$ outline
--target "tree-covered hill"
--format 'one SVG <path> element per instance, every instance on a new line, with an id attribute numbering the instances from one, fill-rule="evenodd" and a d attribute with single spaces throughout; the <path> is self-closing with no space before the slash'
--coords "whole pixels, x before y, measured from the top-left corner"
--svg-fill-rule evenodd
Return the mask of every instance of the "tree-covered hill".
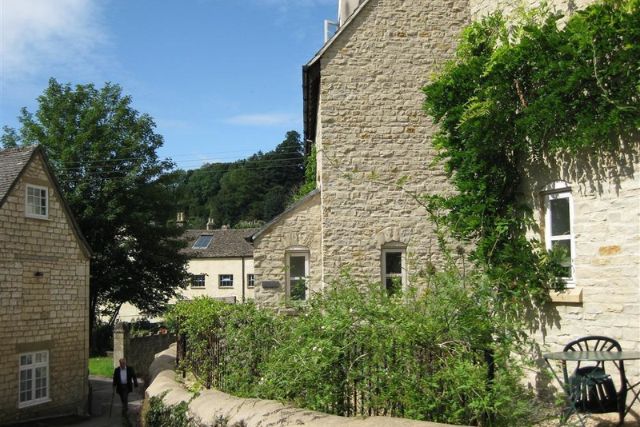
<path id="1" fill-rule="evenodd" d="M 295 131 L 288 131 L 284 140 L 273 150 L 265 153 L 259 152 L 245 159 L 230 163 L 218 163 L 206 164 L 198 169 L 185 171 L 180 169 L 172 174 L 176 211 L 185 213 L 188 228 L 204 228 L 210 216 L 218 227 L 225 225 L 235 226 L 243 222 L 268 221 L 283 211 L 304 180 L 304 146 L 299 133 Z"/>

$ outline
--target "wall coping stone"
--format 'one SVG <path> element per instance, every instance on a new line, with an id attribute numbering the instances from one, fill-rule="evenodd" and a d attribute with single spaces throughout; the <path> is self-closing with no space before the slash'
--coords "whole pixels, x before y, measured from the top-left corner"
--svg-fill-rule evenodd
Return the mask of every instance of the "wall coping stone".
<path id="1" fill-rule="evenodd" d="M 350 418 L 332 415 L 314 411 L 297 408 L 274 401 L 251 398 L 239 398 L 213 389 L 202 391 L 197 398 L 191 400 L 192 396 L 176 378 L 175 365 L 176 345 L 172 344 L 170 348 L 157 354 L 149 369 L 151 381 L 145 393 L 145 398 L 158 397 L 166 393 L 162 398 L 165 405 L 175 405 L 181 402 L 189 402 L 188 414 L 208 426 L 214 425 L 215 419 L 219 417 L 227 418 L 229 425 L 243 421 L 247 427 L 256 427 L 302 425 L 314 427 L 375 427 L 383 425 L 390 427 L 445 427 L 449 425 L 444 424 L 387 417 Z"/>

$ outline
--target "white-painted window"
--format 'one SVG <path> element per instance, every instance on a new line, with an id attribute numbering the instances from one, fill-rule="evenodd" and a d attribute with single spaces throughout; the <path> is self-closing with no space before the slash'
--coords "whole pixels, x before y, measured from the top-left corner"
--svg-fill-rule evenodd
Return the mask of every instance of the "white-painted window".
<path id="1" fill-rule="evenodd" d="M 49 394 L 49 351 L 37 351 L 39 352 L 24 353 L 19 356 L 19 406 L 20 408 L 34 405 L 50 401 Z"/>
<path id="2" fill-rule="evenodd" d="M 382 248 L 381 264 L 382 277 L 382 281 L 387 291 L 390 295 L 404 289 L 407 283 L 406 266 L 406 250 L 402 247 L 391 247 L 394 245 Z"/>
<path id="3" fill-rule="evenodd" d="M 255 286 L 255 275 L 253 274 L 247 274 L 247 287 L 250 288 L 254 288 Z"/>
<path id="4" fill-rule="evenodd" d="M 222 288 L 232 288 L 233 286 L 233 275 L 231 274 L 220 274 L 219 277 L 219 287 Z"/>
<path id="5" fill-rule="evenodd" d="M 564 269 L 563 278 L 569 288 L 575 286 L 575 242 L 573 230 L 573 202 L 570 187 L 565 183 L 560 181 L 554 183 L 547 187 L 543 193 L 545 206 L 545 241 L 546 249 L 550 251 L 554 249 L 561 249 L 565 255 L 562 264 Z"/>
<path id="6" fill-rule="evenodd" d="M 25 216 L 33 218 L 48 219 L 48 188 L 45 187 L 27 184 L 26 189 Z"/>
<path id="7" fill-rule="evenodd" d="M 306 250 L 293 250 L 287 252 L 286 263 L 287 261 L 287 295 L 292 300 L 304 301 L 309 297 L 309 293 L 307 284 L 309 276 L 309 252 Z"/>
<path id="8" fill-rule="evenodd" d="M 194 288 L 204 288 L 205 286 L 205 275 L 203 274 L 195 274 L 191 276 L 191 287 Z"/>

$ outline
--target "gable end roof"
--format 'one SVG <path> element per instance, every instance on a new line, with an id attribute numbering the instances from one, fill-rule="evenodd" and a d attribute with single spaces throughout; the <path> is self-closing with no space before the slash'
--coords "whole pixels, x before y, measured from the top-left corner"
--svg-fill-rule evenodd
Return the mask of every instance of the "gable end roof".
<path id="1" fill-rule="evenodd" d="M 320 66 L 320 59 L 329 48 L 341 37 L 345 30 L 372 0 L 363 0 L 332 37 L 322 47 L 307 64 L 302 67 L 303 95 L 303 121 L 305 145 L 305 152 L 310 153 L 310 142 L 315 142 L 315 137 L 317 126 L 317 117 L 321 75 Z"/>
<path id="2" fill-rule="evenodd" d="M 58 195 L 63 209 L 74 233 L 80 244 L 82 250 L 89 259 L 92 255 L 92 251 L 80 229 L 64 197 L 58 182 L 51 168 L 44 150 L 41 146 L 37 145 L 24 147 L 12 148 L 4 150 L 0 150 L 0 207 L 1 209 L 6 199 L 26 170 L 28 166 L 39 153 L 44 165 L 44 170 Z"/>
<path id="3" fill-rule="evenodd" d="M 312 199 L 316 196 L 320 195 L 320 189 L 314 189 L 309 193 L 288 208 L 283 212 L 275 217 L 258 230 L 253 234 L 247 237 L 247 239 L 253 242 L 262 235 L 268 231 L 271 227 L 279 222 L 289 213 L 297 209 L 308 201 Z"/>

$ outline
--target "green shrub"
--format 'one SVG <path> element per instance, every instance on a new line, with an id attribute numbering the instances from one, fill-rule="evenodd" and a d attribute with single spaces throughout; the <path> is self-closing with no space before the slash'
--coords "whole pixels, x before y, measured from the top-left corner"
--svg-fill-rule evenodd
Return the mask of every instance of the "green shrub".
<path id="1" fill-rule="evenodd" d="M 166 406 L 162 399 L 166 392 L 158 397 L 155 396 L 150 399 L 149 404 L 149 408 L 145 415 L 145 425 L 149 427 L 193 427 L 197 425 L 187 414 L 188 406 L 188 402 L 182 402 L 176 405 Z"/>
<path id="2" fill-rule="evenodd" d="M 520 341 L 512 338 L 515 329 L 492 315 L 491 296 L 484 275 L 474 273 L 463 276 L 453 267 L 441 272 L 432 273 L 421 295 L 414 291 L 390 296 L 379 285 L 361 286 L 346 276 L 299 308 L 297 316 L 277 315 L 271 311 L 259 310 L 253 304 L 231 305 L 204 298 L 178 304 L 170 316 L 180 332 L 187 335 L 188 357 L 184 363 L 208 386 L 212 385 L 234 395 L 275 399 L 311 409 L 342 415 L 387 415 L 467 425 L 526 425 L 533 399 L 520 384 L 522 369 L 520 362 L 511 357 Z M 492 354 L 496 374 L 490 378 L 486 356 Z"/>

